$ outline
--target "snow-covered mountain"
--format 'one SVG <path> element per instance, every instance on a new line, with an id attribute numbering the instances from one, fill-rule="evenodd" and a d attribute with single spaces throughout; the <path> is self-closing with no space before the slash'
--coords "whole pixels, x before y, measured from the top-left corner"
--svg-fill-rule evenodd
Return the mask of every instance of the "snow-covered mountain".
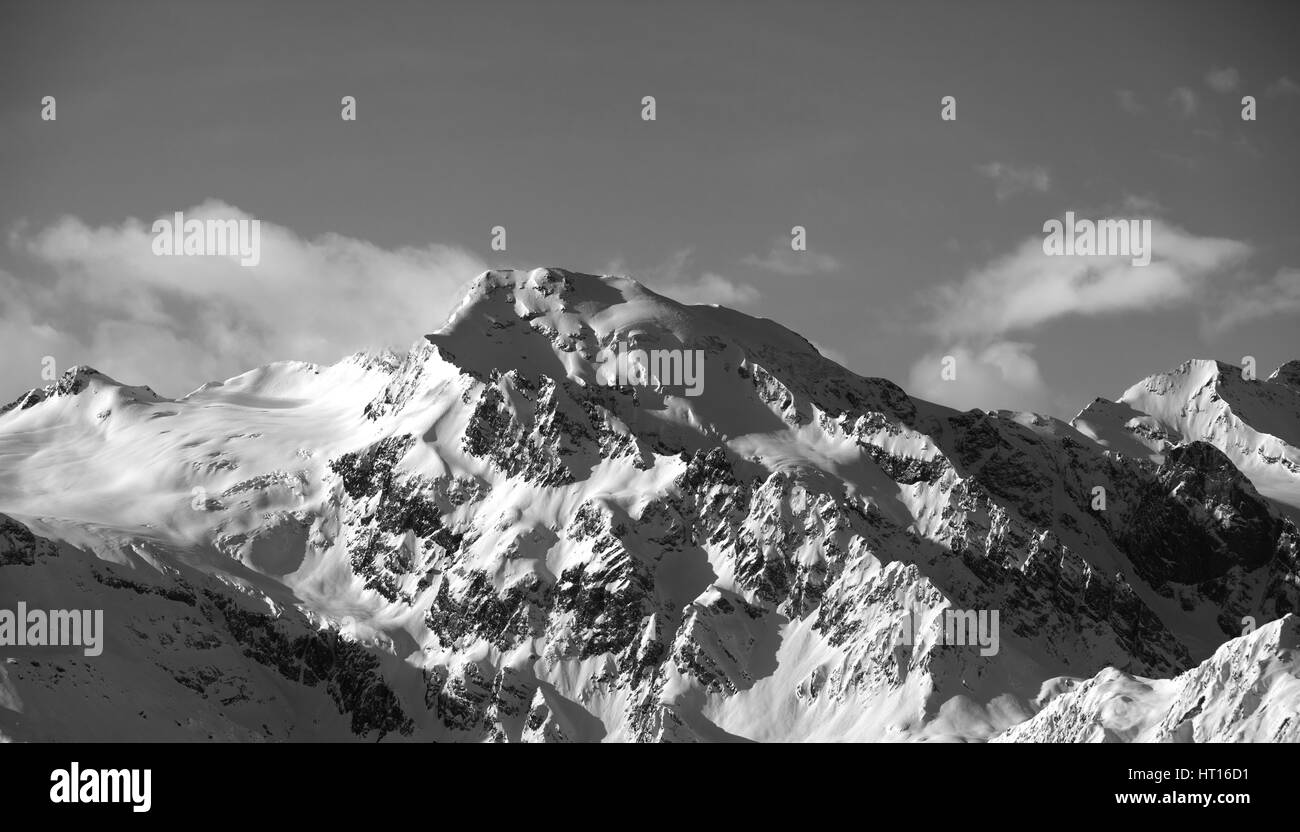
<path id="1" fill-rule="evenodd" d="M 996 742 L 1300 742 L 1300 717 L 1295 708 L 1300 692 L 1300 668 L 1296 665 L 1300 646 L 1300 617 L 1289 615 L 1249 635 L 1226 642 L 1214 655 L 1198 666 L 1170 680 L 1139 678 L 1109 667 L 1090 680 L 1060 679 L 1048 681 L 1035 704 L 1042 709 L 1033 717 L 992 739 Z"/>
<path id="2" fill-rule="evenodd" d="M 1291 361 L 1281 366 L 1263 382 L 1244 379 L 1242 368 L 1216 361 L 1191 359 L 1170 372 L 1153 375 L 1129 388 L 1116 403 L 1098 398 L 1073 420 L 1072 425 L 1109 448 L 1160 461 L 1168 448 L 1187 441 L 1203 440 L 1220 449 L 1263 494 L 1294 519 L 1300 516 L 1300 361 Z"/>
<path id="3" fill-rule="evenodd" d="M 1294 738 L 1300 705 L 1294 612 L 1300 608 L 1300 535 L 1285 511 L 1299 502 L 1296 362 L 1263 381 L 1244 381 L 1226 365 L 1197 361 L 1135 385 L 1117 402 L 1095 401 L 1070 424 L 1029 413 L 962 413 L 910 397 L 892 382 L 853 375 L 783 326 L 716 306 L 682 306 L 628 279 L 540 269 L 480 275 L 449 323 L 404 354 L 358 354 L 331 366 L 276 363 L 171 400 L 79 367 L 0 413 L 0 608 L 104 609 L 107 643 L 96 658 L 73 648 L 0 648 L 0 735 L 14 739 L 142 738 L 504 740 L 1094 739 L 1099 724 L 1116 739 Z M 703 391 L 692 397 L 678 384 L 611 385 L 610 349 L 703 351 Z M 990 638 L 954 639 L 962 615 Z M 1247 615 L 1261 628 L 1241 637 Z"/>

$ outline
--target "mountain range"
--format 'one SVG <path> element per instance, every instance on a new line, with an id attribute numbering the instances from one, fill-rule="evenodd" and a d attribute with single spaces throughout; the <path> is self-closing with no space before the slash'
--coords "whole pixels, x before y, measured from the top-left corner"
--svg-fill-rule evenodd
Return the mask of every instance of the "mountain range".
<path id="1" fill-rule="evenodd" d="M 782 325 L 718 306 L 677 304 L 629 278 L 537 269 L 487 272 L 477 278 L 447 323 L 407 351 L 358 353 L 330 366 L 276 362 L 172 400 L 79 365 L 0 410 L 0 608 L 104 610 L 103 654 L 89 657 L 78 647 L 0 647 L 0 738 L 19 741 L 102 739 L 480 741 L 1300 741 L 1300 360 L 1258 380 L 1229 363 L 1195 359 L 1137 382 L 1114 401 L 1096 398 L 1069 422 L 1023 411 L 959 411 L 915 398 L 890 381 L 853 374 Z M 663 382 L 612 384 L 601 357 L 638 351 L 703 351 L 700 395 Z M 996 611 L 996 650 L 952 637 L 952 620 Z"/>

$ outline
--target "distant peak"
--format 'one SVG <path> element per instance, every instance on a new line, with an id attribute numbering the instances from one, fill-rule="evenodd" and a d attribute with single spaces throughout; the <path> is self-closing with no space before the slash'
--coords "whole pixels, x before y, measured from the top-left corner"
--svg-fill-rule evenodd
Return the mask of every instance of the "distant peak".
<path id="1" fill-rule="evenodd" d="M 1211 359 L 1189 359 L 1170 371 L 1151 375 L 1131 388 L 1129 393 L 1140 389 L 1161 395 L 1178 392 L 1190 395 L 1207 384 L 1212 383 L 1219 389 L 1239 383 L 1250 383 L 1243 375 L 1243 368 L 1237 364 Z M 1265 380 L 1300 392 L 1300 360 L 1290 360 L 1279 367 Z"/>
<path id="2" fill-rule="evenodd" d="M 52 398 L 76 396 L 92 386 L 98 388 L 109 387 L 116 388 L 135 400 L 150 401 L 162 400 L 149 386 L 129 387 L 88 365 L 75 365 L 67 370 L 54 382 L 42 388 L 34 388 L 7 405 L 0 407 L 0 415 L 16 410 L 25 410 Z"/>
<path id="3" fill-rule="evenodd" d="M 1268 377 L 1267 381 L 1280 384 L 1300 392 L 1300 360 L 1290 360 L 1279 367 Z"/>

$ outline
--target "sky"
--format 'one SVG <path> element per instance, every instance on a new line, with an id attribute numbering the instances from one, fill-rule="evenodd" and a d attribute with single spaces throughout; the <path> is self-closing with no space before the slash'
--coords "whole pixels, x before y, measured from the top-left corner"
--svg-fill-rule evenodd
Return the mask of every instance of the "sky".
<path id="1" fill-rule="evenodd" d="M 1132 383 L 1192 358 L 1255 359 L 1262 374 L 1300 354 L 1300 59 L 1296 3 L 1112 2 L 594 2 L 292 3 L 5 0 L 0 18 L 0 400 L 44 384 L 43 370 L 82 364 L 172 397 L 274 360 L 334 361 L 360 348 L 407 347 L 441 323 L 482 268 L 556 266 L 591 273 L 625 273 L 682 302 L 719 303 L 784 323 L 856 373 L 889 378 L 917 396 L 959 407 L 1030 409 L 1068 419 L 1096 396 L 1115 398 Z M 227 258 L 153 256 L 151 222 L 179 210 L 190 216 L 259 219 L 263 257 L 254 269 Z M 1137 268 L 1128 257 L 1059 257 L 1043 253 L 1044 223 L 1071 211 L 1081 218 L 1150 220 L 1152 263 Z M 793 226 L 806 228 L 807 251 L 791 250 Z M 356 120 L 340 118 L 343 95 L 356 98 Z M 506 251 L 491 249 L 494 227 L 506 229 Z M 1255 120 L 1242 120 L 1245 95 L 1255 97 Z M 643 97 L 654 96 L 655 120 L 643 119 Z M 42 119 L 45 96 L 55 97 L 55 119 Z M 944 97 L 955 99 L 955 119 L 943 119 Z"/>

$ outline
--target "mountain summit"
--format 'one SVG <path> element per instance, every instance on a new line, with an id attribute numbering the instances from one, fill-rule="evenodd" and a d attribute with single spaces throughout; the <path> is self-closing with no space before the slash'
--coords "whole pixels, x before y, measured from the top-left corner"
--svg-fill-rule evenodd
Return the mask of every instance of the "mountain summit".
<path id="1" fill-rule="evenodd" d="M 1253 689 L 1275 707 L 1297 709 L 1293 612 L 1300 608 L 1300 535 L 1286 508 L 1297 504 L 1294 362 L 1266 381 L 1245 381 L 1227 365 L 1196 361 L 1136 384 L 1115 402 L 1096 400 L 1069 424 L 1034 414 L 961 412 L 910 397 L 891 381 L 855 376 L 783 326 L 721 307 L 680 305 L 628 279 L 541 269 L 483 273 L 445 325 L 405 353 L 360 353 L 331 366 L 274 363 L 170 401 L 82 369 L 0 412 L 0 609 L 104 609 L 106 648 L 97 658 L 63 647 L 0 647 L 0 735 L 15 739 L 107 738 L 228 739 L 407 738 L 475 741 L 905 739 L 1295 739 L 1299 723 L 1232 707 L 1242 692 L 1207 681 L 1217 668 L 1264 660 Z M 693 396 L 662 371 L 684 352 L 702 355 L 702 384 Z M 1171 725 L 1162 719 L 1193 693 L 1213 701 Z M 1268 633 L 1242 634 L 1247 617 Z M 620 375 L 610 360 L 638 364 Z"/>

